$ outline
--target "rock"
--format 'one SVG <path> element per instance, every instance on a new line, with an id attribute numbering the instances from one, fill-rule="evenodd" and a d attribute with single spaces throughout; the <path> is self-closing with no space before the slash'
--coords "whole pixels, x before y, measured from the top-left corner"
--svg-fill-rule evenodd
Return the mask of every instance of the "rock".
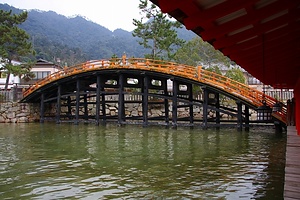
<path id="1" fill-rule="evenodd" d="M 29 121 L 27 117 L 21 117 L 16 121 L 19 123 L 27 123 Z"/>
<path id="2" fill-rule="evenodd" d="M 27 113 L 20 113 L 15 116 L 18 118 L 24 117 L 28 115 Z"/>
<path id="3" fill-rule="evenodd" d="M 0 116 L 0 123 L 4 123 L 5 122 L 5 118 L 2 116 Z"/>
<path id="4" fill-rule="evenodd" d="M 16 117 L 15 112 L 8 112 L 7 114 L 7 118 L 12 119 Z"/>

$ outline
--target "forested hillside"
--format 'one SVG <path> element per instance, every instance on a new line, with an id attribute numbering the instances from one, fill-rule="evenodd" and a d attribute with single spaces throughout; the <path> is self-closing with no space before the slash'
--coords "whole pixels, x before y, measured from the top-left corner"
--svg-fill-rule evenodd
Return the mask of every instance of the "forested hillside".
<path id="1" fill-rule="evenodd" d="M 137 43 L 138 38 L 133 37 L 131 32 L 120 29 L 115 30 L 113 32 L 106 28 L 93 22 L 87 20 L 83 17 L 79 16 L 73 18 L 69 18 L 51 11 L 46 12 L 35 10 L 30 10 L 28 13 L 28 18 L 26 22 L 22 24 L 21 28 L 25 30 L 31 37 L 32 42 L 36 51 L 36 58 L 42 58 L 54 62 L 60 61 L 62 65 L 66 64 L 71 65 L 88 60 L 105 58 L 109 58 L 113 55 L 121 56 L 125 52 L 130 57 L 144 57 L 144 54 L 150 53 Z M 180 29 L 178 32 L 179 37 L 186 40 L 190 40 L 195 37 L 195 34 L 184 29 Z M 6 4 L 0 4 L 0 9 L 5 10 L 12 10 L 15 14 L 23 11 L 12 7 Z"/>

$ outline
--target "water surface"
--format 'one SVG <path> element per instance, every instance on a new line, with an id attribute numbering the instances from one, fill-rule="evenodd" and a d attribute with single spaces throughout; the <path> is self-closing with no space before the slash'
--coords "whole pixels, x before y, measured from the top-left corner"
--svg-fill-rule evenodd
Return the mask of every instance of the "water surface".
<path id="1" fill-rule="evenodd" d="M 61 124 L 44 123 L 46 124 L 0 124 L 0 199 L 283 199 L 286 135 L 276 135 L 272 128 L 250 130 L 250 132 L 238 132 L 234 129 L 208 130 L 186 128 L 170 129 L 162 127 L 119 126 L 111 125 L 106 126 Z"/>

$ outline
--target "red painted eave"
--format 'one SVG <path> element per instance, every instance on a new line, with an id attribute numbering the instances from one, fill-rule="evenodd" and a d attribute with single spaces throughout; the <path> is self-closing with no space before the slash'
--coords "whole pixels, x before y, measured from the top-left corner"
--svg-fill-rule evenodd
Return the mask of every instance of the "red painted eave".
<path id="1" fill-rule="evenodd" d="M 188 29 L 193 31 L 205 40 L 211 43 L 215 48 L 219 50 L 257 78 L 267 84 L 277 88 L 295 88 L 300 76 L 300 0 L 249 0 L 245 1 L 237 0 L 171 0 L 150 0 L 155 4 L 159 6 L 163 12 L 168 13 L 184 25 Z"/>

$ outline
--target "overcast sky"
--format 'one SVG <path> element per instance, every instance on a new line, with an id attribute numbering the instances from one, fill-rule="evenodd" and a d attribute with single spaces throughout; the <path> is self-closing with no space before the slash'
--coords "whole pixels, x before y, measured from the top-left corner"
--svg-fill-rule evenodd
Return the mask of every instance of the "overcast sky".
<path id="1" fill-rule="evenodd" d="M 50 10 L 68 17 L 76 15 L 80 15 L 88 18 L 88 19 L 105 27 L 112 31 L 118 28 L 121 28 L 128 31 L 132 31 L 135 27 L 132 23 L 133 18 L 138 19 L 140 18 L 138 6 L 139 4 L 139 0 L 75 0 L 0 0 L 0 3 L 6 3 L 14 7 L 21 9 L 36 9 L 44 11 L 48 11 Z"/>

